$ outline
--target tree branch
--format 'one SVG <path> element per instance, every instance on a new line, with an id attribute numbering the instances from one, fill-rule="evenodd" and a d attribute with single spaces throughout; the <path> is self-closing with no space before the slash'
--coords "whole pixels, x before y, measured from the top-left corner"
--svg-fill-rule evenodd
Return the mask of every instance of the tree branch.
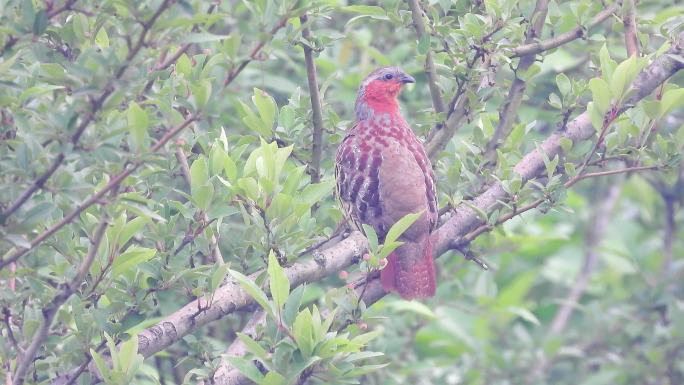
<path id="1" fill-rule="evenodd" d="M 37 351 L 42 346 L 49 334 L 49 330 L 56 314 L 59 309 L 73 293 L 75 293 L 85 277 L 91 266 L 95 257 L 108 225 L 108 216 L 103 212 L 100 222 L 94 233 L 91 245 L 76 274 L 69 284 L 64 287 L 59 294 L 57 294 L 47 306 L 42 309 L 42 319 L 37 331 L 34 333 L 32 341 L 19 362 L 14 373 L 14 385 L 22 385 L 26 374 L 29 368 L 33 363 L 34 358 Z"/>
<path id="2" fill-rule="evenodd" d="M 512 83 L 509 92 L 499 113 L 499 120 L 494 132 L 487 145 L 485 152 L 485 158 L 494 163 L 496 158 L 496 150 L 502 141 L 509 135 L 515 121 L 526 87 L 526 81 L 517 75 L 520 73 L 527 71 L 535 61 L 535 54 L 529 54 L 521 57 L 518 66 L 514 72 L 515 78 Z M 537 0 L 536 5 L 531 17 L 526 34 L 525 44 L 530 44 L 540 37 L 546 17 L 548 8 L 548 0 Z"/>
<path id="3" fill-rule="evenodd" d="M 599 13 L 585 26 L 578 26 L 571 30 L 546 40 L 542 41 L 533 42 L 514 48 L 509 56 L 512 58 L 530 55 L 535 55 L 548 50 L 553 49 L 570 42 L 576 39 L 585 37 L 587 32 L 592 28 L 598 25 L 607 19 L 618 10 L 622 1 L 618 1 Z"/>
<path id="4" fill-rule="evenodd" d="M 427 76 L 429 88 L 434 109 L 437 114 L 441 114 L 447 111 L 438 84 L 438 76 L 435 67 L 431 49 L 429 46 L 425 59 L 425 72 Z M 414 27 L 419 42 L 426 36 L 430 37 L 426 33 L 423 17 L 423 11 L 419 3 L 419 0 L 408 0 Z"/>
<path id="5" fill-rule="evenodd" d="M 623 16 L 622 14 L 624 29 L 624 34 L 625 44 L 628 56 L 633 56 L 640 57 L 640 52 L 637 31 L 637 26 L 635 16 L 635 4 L 634 0 L 625 0 L 623 7 Z"/>
<path id="6" fill-rule="evenodd" d="M 308 84 L 312 109 L 312 122 L 313 126 L 312 143 L 312 157 L 309 172 L 311 176 L 311 182 L 316 183 L 320 182 L 321 176 L 320 166 L 322 154 L 322 137 L 323 127 L 322 106 L 320 94 L 318 86 L 317 74 L 313 54 L 313 50 L 309 44 L 311 36 L 310 27 L 308 23 L 308 16 L 305 14 L 300 17 L 300 21 L 302 25 L 302 38 L 307 41 L 302 44 L 305 60 Z"/>
<path id="7" fill-rule="evenodd" d="M 254 302 L 247 292 L 234 280 L 218 288 L 213 295 L 212 303 L 207 303 L 206 299 L 200 298 L 191 302 L 152 327 L 146 329 L 139 334 L 139 353 L 147 357 L 160 351 L 196 329 L 210 322 L 221 318 L 238 310 L 251 306 Z M 285 268 L 286 273 L 293 288 L 303 283 L 317 281 L 328 275 L 334 274 L 359 259 L 367 244 L 363 235 L 358 232 L 353 232 L 345 239 L 326 249 L 314 252 L 312 258 Z M 250 277 L 253 278 L 262 272 L 257 272 Z"/>
<path id="8" fill-rule="evenodd" d="M 82 119 L 76 130 L 70 139 L 71 144 L 75 146 L 86 129 L 95 119 L 98 111 L 102 108 L 106 99 L 114 92 L 114 83 L 119 80 L 143 46 L 147 34 L 161 14 L 172 5 L 172 0 L 164 0 L 155 13 L 147 21 L 143 23 L 143 28 L 134 47 L 129 52 L 124 62 L 116 72 L 114 77 L 108 80 L 100 96 L 91 103 L 91 108 Z M 57 156 L 47 170 L 42 174 L 25 190 L 20 195 L 0 216 L 0 224 L 5 223 L 8 218 L 13 214 L 37 191 L 42 188 L 47 181 L 64 162 L 66 155 L 62 150 Z"/>

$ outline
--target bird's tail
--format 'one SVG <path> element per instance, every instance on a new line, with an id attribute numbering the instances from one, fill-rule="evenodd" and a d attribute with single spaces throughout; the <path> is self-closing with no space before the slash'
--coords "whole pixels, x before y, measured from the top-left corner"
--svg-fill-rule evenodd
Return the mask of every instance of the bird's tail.
<path id="1" fill-rule="evenodd" d="M 412 299 L 433 297 L 435 293 L 435 269 L 430 238 L 426 237 L 424 241 L 420 242 L 406 242 L 391 253 L 388 257 L 388 264 L 381 272 L 381 284 L 386 291 L 393 291 L 398 292 L 401 297 L 408 300 Z"/>

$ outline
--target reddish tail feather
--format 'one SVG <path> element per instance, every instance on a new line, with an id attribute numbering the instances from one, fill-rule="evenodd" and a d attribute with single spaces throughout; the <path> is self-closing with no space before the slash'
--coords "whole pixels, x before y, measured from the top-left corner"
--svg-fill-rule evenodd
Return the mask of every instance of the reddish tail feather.
<path id="1" fill-rule="evenodd" d="M 417 243 L 411 242 L 407 242 L 395 250 L 388 257 L 388 264 L 381 272 L 381 284 L 386 291 L 392 291 L 397 292 L 403 298 L 408 300 L 413 299 L 426 298 L 434 296 L 436 284 L 435 269 L 432 253 L 432 247 L 429 237 L 425 241 Z"/>

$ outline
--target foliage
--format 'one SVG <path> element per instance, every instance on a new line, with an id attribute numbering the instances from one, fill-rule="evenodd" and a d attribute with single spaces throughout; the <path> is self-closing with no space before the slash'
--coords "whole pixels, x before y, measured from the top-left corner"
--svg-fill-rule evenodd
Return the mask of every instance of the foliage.
<path id="1" fill-rule="evenodd" d="M 548 2 L 537 38 L 530 38 L 530 25 L 540 17 L 533 0 L 422 1 L 426 34 L 418 37 L 409 5 L 397 0 L 357 3 L 323 0 L 217 2 L 154 0 L 126 2 L 8 0 L 0 3 L 0 281 L 0 372 L 32 383 L 73 380 L 75 384 L 106 383 L 167 384 L 198 383 L 229 367 L 259 384 L 346 383 L 383 384 L 581 384 L 684 383 L 684 300 L 681 233 L 684 175 L 680 158 L 684 144 L 684 90 L 679 72 L 641 101 L 636 97 L 639 75 L 676 44 L 683 27 L 683 9 L 673 1 L 641 1 L 636 5 L 637 33 L 629 28 L 629 1 L 605 4 L 614 11 L 595 23 L 605 5 L 582 0 Z M 418 80 L 401 95 L 402 110 L 416 132 L 438 148 L 433 159 L 441 208 L 471 208 L 485 225 L 468 250 L 493 268 L 486 272 L 452 252 L 440 257 L 437 296 L 423 303 L 402 301 L 392 294 L 369 306 L 357 297 L 397 242 L 393 235 L 381 244 L 368 228 L 369 253 L 354 250 L 356 265 L 320 264 L 321 242 L 335 236 L 343 216 L 334 198 L 334 151 L 352 122 L 357 86 L 368 72 L 380 65 L 399 65 Z M 525 184 L 513 167 L 555 130 L 562 132 L 585 110 L 597 133 L 588 141 L 562 140 L 563 154 L 545 157 L 541 175 Z M 321 170 L 314 170 L 312 110 L 303 47 L 312 48 L 322 102 L 323 133 Z M 500 183 L 508 197 L 492 208 L 478 208 L 472 200 L 494 183 Z M 558 38 L 567 32 L 575 36 L 561 45 L 538 50 L 529 66 L 522 66 L 521 48 Z M 161 330 L 173 341 L 146 355 L 151 343 L 147 336 Z M 221 319 L 204 327 L 193 322 L 219 306 Z M 186 334 L 172 317 L 189 309 L 193 312 Z M 431 104 L 430 81 L 448 109 L 437 113 Z M 446 127 L 457 121 L 455 134 L 435 143 L 437 127 Z M 299 274 L 302 266 L 316 266 L 320 274 L 305 281 Z M 642 52 L 627 53 L 624 37 L 635 37 Z M 248 320 L 264 311 L 263 321 L 247 333 Z M 415 218 L 408 217 L 394 227 L 399 235 Z M 241 355 L 225 353 L 236 343 L 244 348 Z M 511 105 L 517 85 L 520 106 Z M 424 70 L 429 55 L 435 73 Z M 228 297 L 222 288 L 242 288 Z M 250 306 L 234 307 L 242 296 Z"/>

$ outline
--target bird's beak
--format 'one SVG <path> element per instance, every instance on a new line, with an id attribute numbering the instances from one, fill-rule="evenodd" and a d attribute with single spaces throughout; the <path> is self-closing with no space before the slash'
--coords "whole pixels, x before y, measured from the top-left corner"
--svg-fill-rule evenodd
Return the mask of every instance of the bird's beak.
<path id="1" fill-rule="evenodd" d="M 403 73 L 400 75 L 399 76 L 399 81 L 404 84 L 411 83 L 415 83 L 415 79 L 411 76 L 407 74 Z"/>

